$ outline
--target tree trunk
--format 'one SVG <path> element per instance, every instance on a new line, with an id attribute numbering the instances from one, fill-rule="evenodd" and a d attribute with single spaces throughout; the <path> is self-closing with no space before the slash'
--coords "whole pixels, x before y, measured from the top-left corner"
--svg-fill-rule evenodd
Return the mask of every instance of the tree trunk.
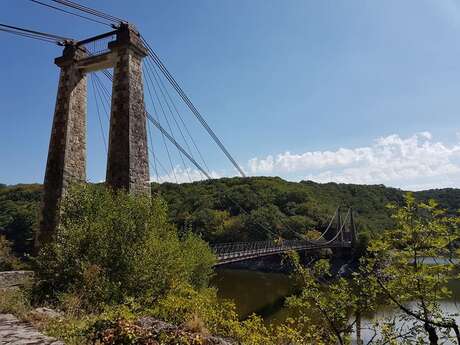
<path id="1" fill-rule="evenodd" d="M 439 339 L 437 335 L 436 328 L 432 326 L 428 323 L 426 323 L 425 322 L 424 327 L 427 332 L 429 336 L 430 345 L 437 345 Z"/>
<path id="2" fill-rule="evenodd" d="M 362 345 L 361 332 L 361 315 L 360 311 L 357 311 L 356 314 L 356 333 L 357 345 Z"/>
<path id="3" fill-rule="evenodd" d="M 457 344 L 460 345 L 460 332 L 458 327 L 456 323 L 454 321 L 453 326 L 453 328 L 456 335 L 457 340 Z"/>

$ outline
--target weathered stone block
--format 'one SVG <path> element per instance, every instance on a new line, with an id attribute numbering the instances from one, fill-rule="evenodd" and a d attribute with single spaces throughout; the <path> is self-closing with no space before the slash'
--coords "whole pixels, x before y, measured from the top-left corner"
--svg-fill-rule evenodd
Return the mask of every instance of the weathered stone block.
<path id="1" fill-rule="evenodd" d="M 4 271 L 0 273 L 0 289 L 18 288 L 30 286 L 32 285 L 34 277 L 34 271 Z"/>

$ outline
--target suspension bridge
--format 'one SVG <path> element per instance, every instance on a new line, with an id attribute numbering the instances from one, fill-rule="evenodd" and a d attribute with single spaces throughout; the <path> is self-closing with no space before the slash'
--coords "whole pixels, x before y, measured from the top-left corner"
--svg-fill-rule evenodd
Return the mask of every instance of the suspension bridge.
<path id="1" fill-rule="evenodd" d="M 269 241 L 239 242 L 229 243 L 223 243 L 212 245 L 211 246 L 218 259 L 216 266 L 274 255 L 282 254 L 293 251 L 303 251 L 309 253 L 314 253 L 322 249 L 345 248 L 352 248 L 356 243 L 356 230 L 352 207 L 347 210 L 345 218 L 341 222 L 341 208 L 339 207 L 332 217 L 327 228 L 318 236 L 312 239 L 302 238 L 294 240 L 286 240 L 280 239 Z M 336 226 L 334 226 L 334 220 L 336 220 Z M 330 238 L 326 239 L 329 234 Z"/>
<path id="2" fill-rule="evenodd" d="M 61 69 L 44 182 L 44 193 L 40 226 L 36 243 L 37 248 L 51 240 L 59 221 L 59 202 L 71 183 L 86 181 L 86 133 L 88 90 L 90 84 L 102 139 L 107 156 L 106 184 L 113 189 L 123 189 L 131 193 L 151 195 L 151 167 L 158 182 L 167 181 L 180 182 L 177 175 L 181 173 L 190 181 L 198 179 L 211 179 L 213 175 L 185 114 L 191 114 L 196 124 L 225 156 L 239 175 L 246 177 L 243 170 L 148 42 L 133 25 L 122 19 L 69 0 L 27 0 L 35 5 L 45 7 L 50 10 L 109 27 L 109 31 L 80 40 L 7 24 L 0 24 L 0 32 L 64 47 L 62 56 L 55 59 L 55 64 Z M 278 237 L 274 231 L 261 224 L 264 234 L 273 240 L 264 241 L 211 244 L 220 265 L 293 251 L 315 251 L 326 248 L 350 248 L 356 243 L 356 230 L 352 208 L 348 209 L 345 218 L 341 221 L 341 209 L 338 208 L 324 232 L 313 239 L 284 225 L 297 238 L 287 240 Z M 179 162 L 184 168 L 179 171 L 172 155 L 173 149 L 178 152 Z M 249 212 L 228 195 L 227 196 L 244 214 Z M 159 147 L 165 148 L 162 155 Z"/>

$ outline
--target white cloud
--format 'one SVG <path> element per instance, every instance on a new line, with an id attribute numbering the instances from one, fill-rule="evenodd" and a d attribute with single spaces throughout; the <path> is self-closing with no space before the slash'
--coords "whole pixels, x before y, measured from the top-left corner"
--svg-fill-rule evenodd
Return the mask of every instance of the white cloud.
<path id="1" fill-rule="evenodd" d="M 295 175 L 299 179 L 307 179 L 319 182 L 335 182 L 369 184 L 384 184 L 412 190 L 431 188 L 449 187 L 460 186 L 460 138 L 456 144 L 450 145 L 434 141 L 430 132 L 421 132 L 405 138 L 395 134 L 376 139 L 370 146 L 355 148 L 340 148 L 335 151 L 315 151 L 296 154 L 286 152 L 275 156 L 271 155 L 264 158 L 253 158 L 248 163 L 250 174 L 258 174 L 279 175 L 283 177 Z"/>
<path id="2" fill-rule="evenodd" d="M 185 169 L 177 165 L 172 172 L 170 170 L 169 174 L 160 175 L 158 178 L 156 176 L 152 176 L 152 181 L 161 183 L 166 182 L 170 182 L 185 183 L 203 180 L 208 179 L 199 170 L 195 169 L 187 168 Z M 213 178 L 218 178 L 223 176 L 214 171 L 212 171 L 208 174 Z"/>

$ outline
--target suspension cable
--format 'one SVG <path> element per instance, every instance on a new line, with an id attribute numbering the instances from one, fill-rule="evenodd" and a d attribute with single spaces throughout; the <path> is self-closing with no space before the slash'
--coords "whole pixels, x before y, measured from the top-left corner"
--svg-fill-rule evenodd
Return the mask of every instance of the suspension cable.
<path id="1" fill-rule="evenodd" d="M 339 211 L 339 209 L 341 208 L 337 207 L 327 227 L 325 231 L 316 239 L 319 240 L 323 238 L 329 230 L 333 222 L 333 221 L 337 215 Z"/>
<path id="2" fill-rule="evenodd" d="M 152 82 L 152 87 L 157 100 L 160 107 L 163 118 L 164 118 L 169 129 L 169 132 L 174 140 L 174 142 L 177 142 L 174 137 L 174 133 L 173 133 L 171 125 L 169 121 L 162 103 L 156 89 L 155 85 L 152 80 L 148 68 L 144 68 L 147 72 L 148 79 L 146 80 L 148 86 L 148 81 Z M 182 162 L 182 163 L 186 169 L 186 173 L 191 183 L 191 179 L 184 160 L 184 159 L 180 149 L 179 151 L 179 155 Z M 154 104 L 153 100 L 152 99 L 152 104 Z M 144 67 L 149 67 L 145 65 L 144 65 Z"/>
<path id="3" fill-rule="evenodd" d="M 333 238 L 328 241 L 324 243 L 326 245 L 331 243 L 335 241 L 338 237 L 340 235 L 343 233 L 344 227 L 347 221 L 350 216 L 350 214 L 351 208 L 349 208 L 347 213 L 342 224 L 341 225 L 340 229 L 337 232 Z"/>
<path id="4" fill-rule="evenodd" d="M 44 42 L 55 44 L 59 44 L 59 43 L 52 39 L 42 38 L 44 37 L 39 37 L 35 35 L 28 34 L 19 32 L 12 30 L 0 28 L 0 31 L 12 34 L 20 37 L 24 37 L 33 39 Z"/>
<path id="5" fill-rule="evenodd" d="M 150 141 L 151 152 L 154 162 L 154 171 L 156 175 L 158 183 L 160 183 L 160 179 L 158 171 L 158 169 L 156 161 L 155 149 L 154 149 L 152 133 L 151 128 L 151 124 L 149 123 L 147 123 L 148 136 Z"/>
<path id="6" fill-rule="evenodd" d="M 168 146 L 166 142 L 165 135 L 162 131 L 160 131 L 161 133 L 164 147 L 167 154 L 171 169 L 171 173 L 172 173 L 177 184 L 178 181 L 175 173 L 175 169 L 173 165 L 172 160 Z M 153 107 L 154 112 L 154 116 L 156 115 L 158 123 L 161 125 L 160 120 L 159 112 L 157 110 L 157 106 L 156 108 L 155 103 L 153 100 L 153 95 L 151 91 L 149 83 L 147 82 L 146 84 L 151 103 Z M 146 74 L 145 72 L 144 75 Z"/>
<path id="7" fill-rule="evenodd" d="M 191 135 L 189 130 L 179 111 L 178 110 L 176 105 L 162 79 L 160 74 L 157 70 L 155 64 L 151 63 L 149 59 L 146 59 L 146 66 L 150 65 L 151 68 L 154 72 L 155 81 L 159 87 L 165 101 L 177 127 L 186 146 L 189 152 L 193 158 L 195 158 L 188 142 L 171 108 L 170 104 L 171 104 L 182 125 L 185 129 L 185 131 L 190 139 L 196 151 L 197 151 L 206 170 L 209 171 L 209 167 L 207 166 L 206 162 L 203 157 L 200 150 L 199 150 L 195 141 Z M 200 176 L 204 176 L 201 173 L 200 171 Z M 168 98 L 166 100 L 165 94 Z"/>
<path id="8" fill-rule="evenodd" d="M 202 154 L 197 145 L 186 124 L 183 118 L 177 108 L 176 105 L 167 89 L 162 79 L 156 69 L 155 64 L 154 64 L 149 60 L 151 59 L 146 59 L 146 63 L 151 65 L 158 77 L 158 78 L 170 101 L 183 126 L 195 149 L 198 152 L 199 156 L 205 167 L 208 171 L 210 170 Z M 189 151 L 191 152 L 191 150 L 189 147 Z"/>
<path id="9" fill-rule="evenodd" d="M 199 163 L 194 160 L 180 144 L 162 127 L 160 123 L 153 118 L 147 111 L 146 116 L 152 124 L 164 134 L 167 139 L 175 145 L 177 149 L 181 151 L 195 166 L 198 169 L 209 179 L 213 179 L 212 178 L 209 173 L 201 167 Z M 245 214 L 250 216 L 250 213 L 243 208 L 240 204 L 231 197 L 223 190 L 221 192 Z M 256 224 L 260 226 L 266 232 L 263 234 L 269 233 L 275 237 L 279 236 L 276 233 L 262 224 L 256 221 Z M 104 69 L 103 73 L 109 80 L 113 81 L 113 75 L 108 71 Z M 256 229 L 260 231 L 257 227 Z"/>
<path id="10" fill-rule="evenodd" d="M 72 39 L 65 37 L 53 34 L 38 31 L 10 25 L 0 23 L 0 31 L 6 32 L 20 36 L 38 40 L 46 42 L 53 43 L 60 45 L 62 45 L 64 41 L 71 41 Z"/>
<path id="11" fill-rule="evenodd" d="M 50 0 L 52 1 L 59 4 L 73 8 L 100 18 L 102 18 L 115 23 L 120 23 L 125 21 L 121 19 L 116 17 L 94 9 L 77 3 L 69 0 Z"/>
<path id="12" fill-rule="evenodd" d="M 96 85 L 94 81 L 93 75 L 92 73 L 90 77 L 91 81 L 94 99 L 95 101 L 98 119 L 99 121 L 100 129 L 103 141 L 106 154 L 108 153 L 107 144 L 106 140 L 102 123 L 102 118 L 101 120 L 99 105 L 96 95 Z"/>
<path id="13" fill-rule="evenodd" d="M 165 137 L 163 132 L 161 132 L 165 148 L 171 168 L 171 172 L 173 175 L 176 182 L 177 184 L 177 178 L 175 172 L 174 165 L 173 167 L 172 161 L 167 144 L 166 143 Z M 113 75 L 107 70 L 102 70 L 103 74 L 111 81 L 113 82 Z M 154 114 L 157 114 L 155 104 L 152 100 L 153 100 L 152 95 L 150 91 L 149 85 L 147 82 L 147 88 L 151 98 L 152 103 L 152 105 L 154 108 Z M 170 177 L 170 175 L 167 171 L 167 169 L 164 169 L 169 177 Z M 157 122 L 160 123 L 159 121 Z M 158 119 L 159 120 L 159 116 Z"/>
<path id="14" fill-rule="evenodd" d="M 160 82 L 161 80 L 160 76 L 154 67 L 153 68 L 153 76 L 156 84 L 162 96 L 164 102 L 165 102 L 171 116 L 188 150 L 188 152 L 195 160 L 195 158 L 185 137 L 173 111 L 172 110 L 170 103 L 166 97 L 165 92 L 166 94 L 168 90 L 164 91 L 164 86 L 165 85 Z M 149 69 L 148 63 L 146 66 L 147 70 Z M 173 133 L 172 129 L 170 128 L 171 133 Z M 190 176 L 187 174 L 189 177 L 191 183 L 191 181 Z M 200 171 L 200 176 L 202 176 L 201 172 Z M 183 161 L 184 165 L 186 164 Z"/>
<path id="15" fill-rule="evenodd" d="M 69 11 L 59 7 L 36 0 L 28 0 L 30 1 L 37 4 L 56 10 L 71 15 L 79 17 L 92 22 L 97 23 L 111 27 L 113 26 L 110 24 L 93 18 Z"/>
<path id="16" fill-rule="evenodd" d="M 201 114 L 196 108 L 171 74 L 167 69 L 158 56 L 153 50 L 149 44 L 142 35 L 141 40 L 145 45 L 147 49 L 149 54 L 147 58 L 149 58 L 159 67 L 163 74 L 167 79 L 185 103 L 202 125 L 215 142 L 237 170 L 241 175 L 242 177 L 246 177 L 244 172 L 233 157 L 231 155 L 218 137 L 208 124 Z"/>
<path id="17" fill-rule="evenodd" d="M 110 99 L 111 97 L 109 92 L 106 87 L 100 79 L 96 72 L 95 77 L 96 83 L 99 83 L 99 85 L 102 91 L 103 91 L 103 95 L 106 103 L 109 108 L 110 104 Z M 171 179 L 171 175 L 161 162 L 156 156 L 153 151 L 152 148 L 148 147 L 149 151 L 153 157 L 154 160 L 157 165 L 161 168 L 162 168 L 166 175 Z M 109 75 L 111 78 L 110 72 L 104 70 L 103 74 L 107 76 L 110 80 Z M 106 115 L 108 119 L 107 111 Z M 108 74 L 104 73 L 105 72 L 109 73 Z M 105 110 L 105 105 L 104 108 Z"/>
<path id="18" fill-rule="evenodd" d="M 23 28 L 15 26 L 3 24 L 0 24 L 0 27 L 2 27 L 27 33 L 32 34 L 43 37 L 55 39 L 60 40 L 71 40 L 69 38 L 53 34 L 41 32 L 33 30 Z"/>

